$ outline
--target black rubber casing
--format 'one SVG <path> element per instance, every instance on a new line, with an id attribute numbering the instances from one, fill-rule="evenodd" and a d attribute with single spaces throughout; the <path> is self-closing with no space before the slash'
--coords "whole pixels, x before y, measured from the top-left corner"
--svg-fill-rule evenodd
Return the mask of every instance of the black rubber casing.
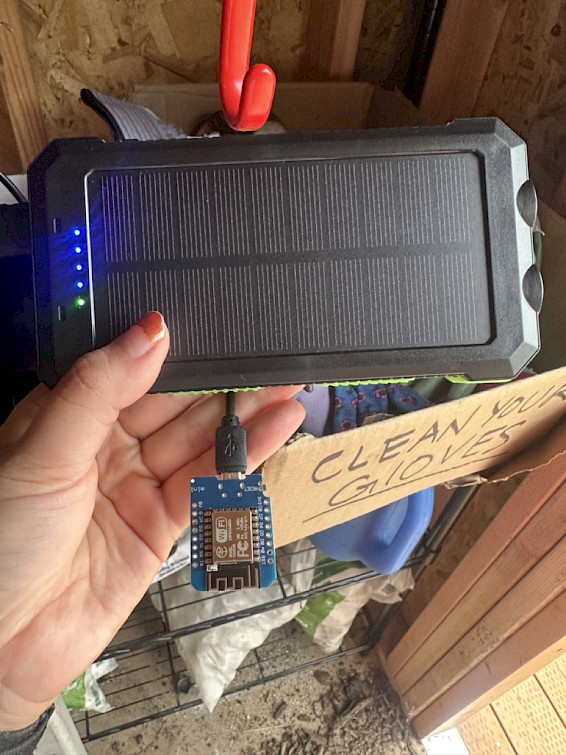
<path id="1" fill-rule="evenodd" d="M 497 119 L 459 120 L 445 127 L 113 143 L 90 139 L 55 141 L 31 164 L 29 178 L 40 380 L 52 386 L 81 354 L 107 343 L 149 309 L 161 310 L 171 330 L 171 351 L 153 391 L 208 390 L 310 382 L 358 382 L 432 375 L 459 375 L 474 380 L 512 379 L 532 358 L 539 348 L 538 315 L 542 301 L 542 282 L 533 257 L 532 230 L 536 217 L 536 196 L 528 175 L 526 148 L 522 140 Z"/>

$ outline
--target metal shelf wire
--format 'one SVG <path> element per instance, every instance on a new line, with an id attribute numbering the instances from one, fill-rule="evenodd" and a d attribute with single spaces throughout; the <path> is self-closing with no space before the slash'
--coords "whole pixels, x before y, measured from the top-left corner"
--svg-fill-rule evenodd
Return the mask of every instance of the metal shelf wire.
<path id="1" fill-rule="evenodd" d="M 176 650 L 174 642 L 169 641 L 157 647 L 138 649 L 120 656 L 117 669 L 99 682 L 113 710 L 103 714 L 83 712 L 72 714 L 83 742 L 92 741 L 159 718 L 200 705 L 202 701 L 195 687 L 190 684 L 184 664 Z M 370 644 L 367 639 L 370 621 L 365 612 L 360 612 L 340 650 L 332 654 L 325 654 L 293 621 L 273 631 L 261 646 L 251 651 L 239 668 L 235 678 L 223 694 L 228 695 L 243 691 L 325 663 L 333 659 L 369 650 Z M 120 631 L 142 635 L 150 625 L 153 631 L 156 622 L 161 622 L 165 632 L 165 624 L 146 596 Z M 146 618 L 140 621 L 140 614 Z"/>
<path id="2" fill-rule="evenodd" d="M 163 611 L 157 611 L 147 593 L 100 658 L 117 658 L 118 668 L 99 682 L 113 710 L 107 713 L 74 713 L 73 717 L 83 741 L 88 742 L 203 703 L 189 678 L 184 663 L 176 649 L 175 640 L 187 635 L 278 608 L 380 576 L 364 567 L 337 581 L 326 583 L 319 582 L 318 566 L 308 568 L 313 571 L 313 583 L 310 588 L 292 594 L 286 587 L 291 576 L 305 573 L 304 569 L 294 571 L 288 567 L 288 555 L 278 559 L 277 598 L 236 611 L 219 611 L 217 616 L 194 624 L 173 628 L 173 612 L 179 608 L 219 599 L 221 593 L 206 593 L 188 603 L 172 603 L 170 596 L 184 586 L 165 587 L 160 582 L 154 587 Z M 368 651 L 376 641 L 386 619 L 394 605 L 386 606 L 377 622 L 371 620 L 367 609 L 363 609 L 358 615 L 338 652 L 326 655 L 294 621 L 272 631 L 264 643 L 249 653 L 224 694 L 229 695 L 272 681 L 346 655 Z M 413 568 L 414 575 L 420 574 L 438 553 L 442 541 L 473 495 L 473 487 L 455 492 L 435 524 L 421 542 L 414 555 L 405 565 Z"/>
<path id="3" fill-rule="evenodd" d="M 164 587 L 160 581 L 153 588 L 163 609 L 158 612 L 147 593 L 100 658 L 117 658 L 119 666 L 99 682 L 112 709 L 107 713 L 73 713 L 82 740 L 87 742 L 202 704 L 201 700 L 187 673 L 184 663 L 175 646 L 175 639 L 197 632 L 308 599 L 317 595 L 376 577 L 376 573 L 364 567 L 349 576 L 330 583 L 318 584 L 318 566 L 311 566 L 306 569 L 292 569 L 289 555 L 284 555 L 278 559 L 277 597 L 268 602 L 233 612 L 221 611 L 213 618 L 194 624 L 172 629 L 172 613 L 178 609 L 218 600 L 223 593 L 204 593 L 191 602 L 171 604 L 170 597 L 183 587 Z M 331 654 L 325 654 L 295 622 L 290 622 L 272 632 L 261 646 L 250 652 L 239 668 L 235 678 L 224 694 L 229 695 L 312 667 L 342 656 L 367 651 L 372 646 L 368 639 L 370 624 L 368 614 L 364 611 L 359 614 L 339 651 Z M 286 586 L 290 579 L 311 570 L 314 586 L 297 593 L 291 593 Z M 300 554 L 306 556 L 311 550 L 313 561 L 315 549 L 310 546 Z"/>
<path id="4" fill-rule="evenodd" d="M 170 605 L 169 595 L 178 591 L 180 587 L 164 588 L 160 582 L 155 586 L 163 611 L 163 626 L 147 624 L 145 636 L 135 637 L 125 628 L 134 629 L 128 621 L 110 646 L 101 654 L 100 659 L 112 657 L 117 658 L 143 648 L 157 648 L 187 635 L 221 625 L 308 599 L 332 590 L 339 590 L 352 584 L 356 584 L 380 576 L 365 567 L 355 574 L 331 583 L 317 583 L 317 566 L 306 569 L 285 569 L 289 556 L 278 557 L 278 567 L 277 582 L 280 593 L 278 597 L 267 602 L 234 611 L 221 612 L 205 621 L 177 628 L 171 628 L 170 615 L 177 610 L 209 601 L 217 601 L 223 593 L 203 593 L 201 598 L 184 603 L 176 603 L 174 607 Z M 285 586 L 285 582 L 299 574 L 303 574 L 308 571 L 313 571 L 313 580 L 315 584 L 308 589 L 295 593 L 290 593 Z M 297 554 L 316 550 L 311 546 L 303 551 L 296 551 Z M 407 562 L 407 567 L 416 564 L 414 560 Z M 135 619 L 142 622 L 142 617 Z"/>

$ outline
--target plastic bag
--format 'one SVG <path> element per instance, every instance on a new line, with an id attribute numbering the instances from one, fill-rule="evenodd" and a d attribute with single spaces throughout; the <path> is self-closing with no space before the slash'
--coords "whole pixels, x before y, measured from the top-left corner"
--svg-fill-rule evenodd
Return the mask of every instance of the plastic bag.
<path id="1" fill-rule="evenodd" d="M 98 679 L 112 672 L 119 665 L 115 659 L 111 658 L 96 662 L 66 687 L 61 696 L 67 708 L 102 713 L 112 710 L 112 706 L 107 701 L 98 683 Z"/>
<path id="2" fill-rule="evenodd" d="M 391 575 L 381 576 L 324 593 L 309 599 L 295 619 L 303 629 L 325 652 L 330 653 L 337 651 L 360 609 L 371 599 L 384 603 L 400 602 L 403 592 L 414 588 L 414 581 L 411 569 L 405 568 Z M 367 568 L 359 562 L 345 562 L 335 561 L 320 553 L 312 585 L 327 584 L 359 574 L 367 573 Z"/>
<path id="3" fill-rule="evenodd" d="M 174 546 L 167 559 L 163 563 L 152 581 L 153 584 L 178 571 L 186 566 L 190 566 L 191 558 L 191 551 L 190 528 L 186 528 L 175 542 Z"/>
<path id="4" fill-rule="evenodd" d="M 198 688 L 206 708 L 211 712 L 234 677 L 240 665 L 251 650 L 261 645 L 272 630 L 292 620 L 304 604 L 298 602 L 209 629 L 200 631 L 176 640 L 177 648 Z M 214 617 L 228 615 L 241 610 L 268 603 L 281 597 L 281 588 L 277 582 L 267 588 L 257 590 L 247 589 L 219 594 L 205 595 L 189 586 L 190 570 L 185 568 L 161 581 L 169 625 L 173 629 L 196 624 Z M 277 558 L 284 566 L 285 575 L 282 579 L 287 596 L 307 590 L 311 585 L 316 552 L 306 538 L 277 550 Z M 152 586 L 149 591 L 155 607 L 162 612 L 162 594 L 157 586 Z"/>

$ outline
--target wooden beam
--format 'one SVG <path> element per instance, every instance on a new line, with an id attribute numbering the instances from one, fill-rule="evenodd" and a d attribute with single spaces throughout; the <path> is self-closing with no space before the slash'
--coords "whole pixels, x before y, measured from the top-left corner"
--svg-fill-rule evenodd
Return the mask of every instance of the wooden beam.
<path id="1" fill-rule="evenodd" d="M 557 366 L 566 364 L 566 345 L 563 325 L 566 321 L 566 299 L 564 295 L 563 282 L 566 275 L 566 261 L 564 253 L 566 246 L 566 218 L 559 215 L 546 205 L 539 202 L 538 214 L 544 234 L 543 245 L 542 273 L 545 290 L 543 307 L 540 314 L 539 325 L 542 336 L 541 349 L 532 364 L 533 368 L 539 373 L 553 369 Z M 564 184 L 564 208 L 566 217 L 566 178 Z"/>
<path id="2" fill-rule="evenodd" d="M 562 592 L 558 597 L 527 622 L 464 677 L 444 693 L 412 720 L 412 724 L 419 738 L 456 726 L 540 669 L 566 652 L 566 632 L 564 622 L 566 614 L 566 592 Z"/>
<path id="3" fill-rule="evenodd" d="M 566 458 L 559 457 L 548 465 L 531 472 L 511 496 L 497 516 L 408 630 L 391 651 L 391 638 L 387 635 L 382 643 L 385 669 L 392 680 L 396 678 L 400 670 L 418 650 L 503 552 L 509 544 L 536 514 L 545 503 L 566 481 Z"/>
<path id="4" fill-rule="evenodd" d="M 436 663 L 452 649 L 454 645 L 516 585 L 538 561 L 550 551 L 566 532 L 566 487 L 562 487 L 537 513 L 492 565 L 473 586 L 440 625 L 425 640 L 419 649 L 400 670 L 395 678 L 395 686 L 398 693 L 402 695 Z"/>
<path id="5" fill-rule="evenodd" d="M 566 583 L 566 536 L 547 554 L 469 631 L 422 677 L 402 697 L 409 716 L 415 717 L 457 682 L 465 677 L 477 665 L 532 618 L 556 598 L 563 590 Z"/>
<path id="6" fill-rule="evenodd" d="M 553 205 L 553 209 L 563 217 L 566 217 L 566 174 L 565 174 L 559 184 L 555 196 Z"/>
<path id="7" fill-rule="evenodd" d="M 2 58 L 2 84 L 6 103 L 23 168 L 25 169 L 47 143 L 47 138 L 40 106 L 30 63 L 26 50 L 24 38 L 16 0 L 3 0 L 0 4 L 0 51 Z"/>
<path id="8" fill-rule="evenodd" d="M 307 33 L 305 54 L 299 78 L 305 80 L 349 80 L 353 77 L 359 42 L 359 38 L 367 0 L 311 0 Z"/>
<path id="9" fill-rule="evenodd" d="M 448 0 L 445 9 L 424 87 L 420 108 L 423 118 L 434 123 L 445 123 L 456 117 L 471 117 L 498 36 L 509 5 L 509 0 Z"/>
<path id="10" fill-rule="evenodd" d="M 11 121 L 7 110 L 2 89 L 0 84 L 0 134 L 3 136 L 0 140 L 0 169 L 5 173 L 9 175 L 22 173 L 23 169 L 14 135 Z"/>
<path id="11" fill-rule="evenodd" d="M 493 485 L 481 485 L 466 506 L 442 546 L 440 552 L 420 576 L 415 587 L 397 607 L 381 636 L 380 649 L 388 656 L 423 612 L 458 568 L 462 560 L 472 548 L 521 483 L 523 478 L 517 478 Z"/>

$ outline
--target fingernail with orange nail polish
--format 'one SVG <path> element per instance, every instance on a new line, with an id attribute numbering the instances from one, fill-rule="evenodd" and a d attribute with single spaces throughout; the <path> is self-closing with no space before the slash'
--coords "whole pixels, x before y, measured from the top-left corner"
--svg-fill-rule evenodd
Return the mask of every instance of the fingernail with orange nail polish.
<path id="1" fill-rule="evenodd" d="M 139 358 L 148 352 L 156 342 L 162 339 L 165 335 L 165 323 L 161 314 L 156 311 L 150 311 L 143 316 L 125 335 L 125 347 L 131 357 Z"/>

